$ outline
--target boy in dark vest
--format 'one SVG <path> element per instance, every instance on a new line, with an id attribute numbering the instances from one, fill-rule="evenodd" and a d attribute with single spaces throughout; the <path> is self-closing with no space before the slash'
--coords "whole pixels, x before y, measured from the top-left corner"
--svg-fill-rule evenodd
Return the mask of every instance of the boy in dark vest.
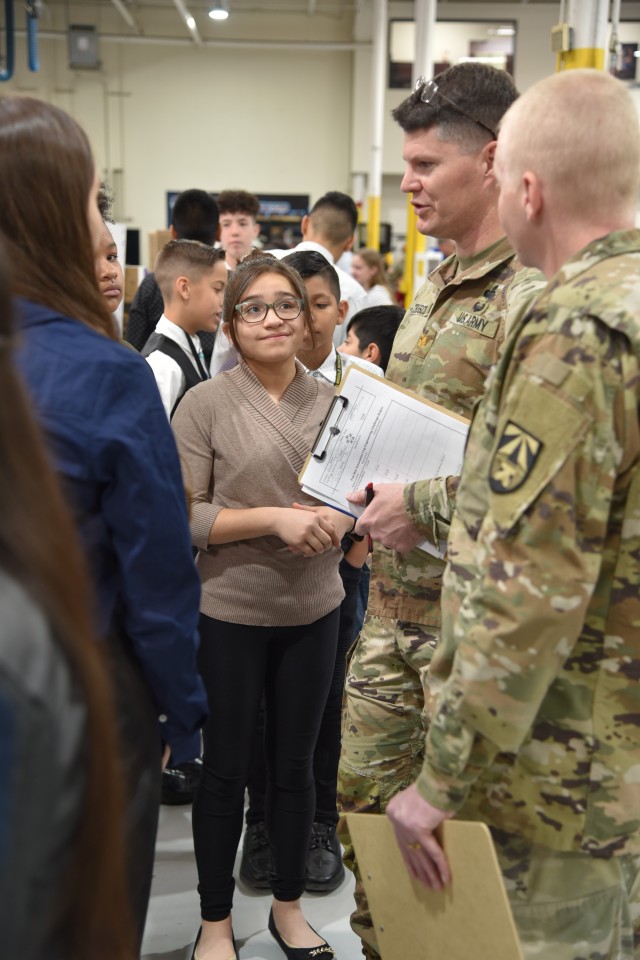
<path id="1" fill-rule="evenodd" d="M 223 252 L 200 242 L 188 240 L 172 240 L 159 253 L 155 266 L 155 276 L 165 304 L 164 312 L 142 351 L 153 371 L 167 415 L 170 420 L 185 392 L 196 384 L 209 378 L 209 371 L 203 354 L 198 331 L 216 332 L 220 320 L 227 275 Z"/>

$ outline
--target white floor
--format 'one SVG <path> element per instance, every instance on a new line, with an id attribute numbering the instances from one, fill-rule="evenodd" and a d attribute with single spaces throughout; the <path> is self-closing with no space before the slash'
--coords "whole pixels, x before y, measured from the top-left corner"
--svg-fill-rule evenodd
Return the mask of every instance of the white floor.
<path id="1" fill-rule="evenodd" d="M 193 942 L 199 926 L 199 910 L 196 889 L 197 879 L 191 833 L 191 808 L 162 806 L 153 885 L 142 954 L 144 960 L 190 960 Z M 353 908 L 353 879 L 349 872 L 337 891 L 327 895 L 304 895 L 305 914 L 312 925 L 335 948 L 337 960 L 362 960 L 361 943 L 350 930 L 348 918 Z M 271 896 L 252 892 L 237 883 L 234 901 L 233 926 L 241 960 L 283 960 L 284 955 L 266 929 Z M 239 853 L 234 874 L 238 876 Z"/>

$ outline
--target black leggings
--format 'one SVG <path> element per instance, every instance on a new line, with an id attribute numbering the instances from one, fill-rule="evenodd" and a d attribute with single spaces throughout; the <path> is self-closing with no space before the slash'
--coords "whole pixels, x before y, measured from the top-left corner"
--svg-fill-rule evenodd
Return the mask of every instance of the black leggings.
<path id="1" fill-rule="evenodd" d="M 199 666 L 209 697 L 210 716 L 204 728 L 203 776 L 193 805 L 193 830 L 203 920 L 222 921 L 231 911 L 234 883 L 232 872 L 242 829 L 244 793 L 249 773 L 258 711 L 264 692 L 266 716 L 265 749 L 268 771 L 266 822 L 274 859 L 273 892 L 277 900 L 290 901 L 300 898 L 305 886 L 306 858 L 314 812 L 313 754 L 335 664 L 339 609 L 309 625 L 272 628 L 236 625 L 201 616 Z"/>

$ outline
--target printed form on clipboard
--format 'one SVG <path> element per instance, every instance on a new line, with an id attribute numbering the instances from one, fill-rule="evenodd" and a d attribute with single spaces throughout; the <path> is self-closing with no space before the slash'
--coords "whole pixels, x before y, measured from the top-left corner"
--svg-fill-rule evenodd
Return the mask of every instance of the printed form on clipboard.
<path id="1" fill-rule="evenodd" d="M 348 369 L 298 479 L 304 491 L 331 506 L 357 517 L 365 509 L 349 502 L 345 494 L 365 487 L 367 483 L 409 482 L 460 474 L 469 424 L 468 420 L 352 364 Z M 445 545 L 440 549 L 425 540 L 418 547 L 433 556 L 444 557 Z"/>

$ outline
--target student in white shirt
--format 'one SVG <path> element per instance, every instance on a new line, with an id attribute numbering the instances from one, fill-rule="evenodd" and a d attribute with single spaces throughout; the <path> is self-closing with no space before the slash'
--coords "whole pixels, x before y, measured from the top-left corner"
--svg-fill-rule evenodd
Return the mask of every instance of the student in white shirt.
<path id="1" fill-rule="evenodd" d="M 351 250 L 354 242 L 358 219 L 357 207 L 351 197 L 338 191 L 330 191 L 316 202 L 308 215 L 302 218 L 301 227 L 303 239 L 292 251 L 274 250 L 268 251 L 280 259 L 293 253 L 314 251 L 320 253 L 336 268 L 340 287 L 340 299 L 347 301 L 348 307 L 347 320 L 366 306 L 366 292 L 363 286 L 347 272 L 336 266 L 337 262 L 345 252 Z M 342 326 L 336 325 L 334 342 L 337 347 L 344 338 Z"/>
<path id="2" fill-rule="evenodd" d="M 209 376 L 197 331 L 216 331 L 221 318 L 224 290 L 228 279 L 223 251 L 196 241 L 184 240 L 172 240 L 160 251 L 155 266 L 155 276 L 165 304 L 164 313 L 142 351 L 153 371 L 167 415 L 170 419 L 186 391 Z"/>

